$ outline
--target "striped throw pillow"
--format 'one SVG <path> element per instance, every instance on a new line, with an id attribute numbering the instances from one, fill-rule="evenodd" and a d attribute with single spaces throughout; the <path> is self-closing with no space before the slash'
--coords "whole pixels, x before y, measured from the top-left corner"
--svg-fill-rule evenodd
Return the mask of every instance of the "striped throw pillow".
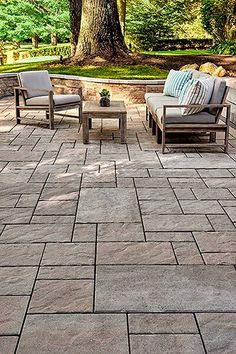
<path id="1" fill-rule="evenodd" d="M 184 86 L 192 77 L 192 72 L 190 71 L 180 71 L 170 70 L 164 87 L 163 94 L 166 96 L 179 97 L 182 90 Z"/>
<path id="2" fill-rule="evenodd" d="M 182 105 L 201 104 L 208 104 L 210 101 L 212 94 L 214 86 L 214 81 L 215 79 L 211 77 L 212 78 L 203 78 L 195 80 L 191 80 L 187 82 L 184 86 L 182 91 L 179 97 L 178 104 Z M 202 111 L 204 108 L 199 107 L 189 108 L 185 107 L 187 108 L 181 108 L 181 114 L 184 115 L 192 115 Z"/>

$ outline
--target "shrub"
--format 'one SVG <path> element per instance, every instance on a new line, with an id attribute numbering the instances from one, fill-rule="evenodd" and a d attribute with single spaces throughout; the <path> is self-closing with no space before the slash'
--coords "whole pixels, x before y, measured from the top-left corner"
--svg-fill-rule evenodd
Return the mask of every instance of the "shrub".
<path id="1" fill-rule="evenodd" d="M 232 55 L 236 55 L 236 41 L 231 41 L 227 40 L 220 43 L 214 45 L 211 49 L 214 54 L 219 54 Z"/>
<path id="2" fill-rule="evenodd" d="M 206 49 L 211 48 L 211 47 L 213 43 L 212 39 L 164 39 L 162 40 L 157 40 L 155 44 L 151 49 L 154 51 L 165 50 L 172 50 L 183 49 L 181 50 L 188 49 Z"/>
<path id="3" fill-rule="evenodd" d="M 29 50 L 29 55 L 30 57 L 47 56 L 56 56 L 69 57 L 71 54 L 71 47 L 69 43 L 59 46 L 54 46 L 56 47 L 48 46 L 42 47 L 37 49 L 33 49 Z"/>
<path id="4" fill-rule="evenodd" d="M 54 47 L 50 46 L 41 47 L 37 49 L 31 49 L 27 51 L 18 50 L 14 50 L 13 53 L 13 58 L 15 61 L 19 59 L 22 59 L 30 57 L 47 56 L 56 56 L 69 57 L 71 54 L 71 48 L 70 43 Z"/>

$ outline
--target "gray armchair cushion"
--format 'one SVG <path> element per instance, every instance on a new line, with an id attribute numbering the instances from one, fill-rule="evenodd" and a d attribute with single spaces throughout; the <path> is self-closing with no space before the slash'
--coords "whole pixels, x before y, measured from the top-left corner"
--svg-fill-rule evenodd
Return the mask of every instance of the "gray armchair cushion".
<path id="1" fill-rule="evenodd" d="M 55 106 L 65 105 L 66 104 L 78 103 L 82 100 L 81 99 L 79 95 L 65 95 L 61 94 L 63 95 L 54 95 L 53 98 Z M 26 104 L 29 105 L 41 106 L 45 106 L 49 105 L 49 95 L 45 96 L 33 97 L 26 100 Z"/>
<path id="2" fill-rule="evenodd" d="M 46 95 L 48 91 L 53 90 L 53 88 L 48 71 L 31 71 L 29 72 L 23 72 L 18 74 L 19 81 L 20 85 L 27 89 L 27 98 L 42 96 Z"/>
<path id="3" fill-rule="evenodd" d="M 181 113 L 181 109 L 179 108 L 167 108 L 166 114 L 166 118 L 165 122 L 170 124 L 174 124 L 178 123 L 183 124 L 210 124 L 215 123 L 216 118 L 215 117 L 215 116 L 207 112 L 200 112 L 196 114 L 187 116 L 182 116 Z M 156 114 L 158 119 L 162 124 L 163 120 L 163 107 L 160 107 L 156 109 Z"/>

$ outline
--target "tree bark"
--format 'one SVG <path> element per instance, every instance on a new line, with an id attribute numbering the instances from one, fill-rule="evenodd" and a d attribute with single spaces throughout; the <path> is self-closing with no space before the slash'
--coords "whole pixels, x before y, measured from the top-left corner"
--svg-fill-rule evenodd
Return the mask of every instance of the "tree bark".
<path id="1" fill-rule="evenodd" d="M 127 0 L 118 0 L 118 4 L 120 20 L 122 31 L 122 32 L 125 37 L 126 25 L 126 6 Z"/>
<path id="2" fill-rule="evenodd" d="M 80 29 L 81 20 L 82 8 L 82 0 L 68 0 L 69 4 L 70 17 L 71 37 L 71 50 L 72 56 L 74 56 L 76 51 L 76 48 L 78 41 Z"/>
<path id="3" fill-rule="evenodd" d="M 53 32 L 55 33 L 51 33 L 51 45 L 53 46 L 57 46 L 58 42 L 58 38 L 57 33 Z"/>
<path id="4" fill-rule="evenodd" d="M 79 38 L 76 53 L 76 57 L 80 60 L 85 60 L 83 59 L 98 57 L 108 60 L 114 60 L 120 57 L 127 57 L 129 52 L 125 44 L 120 24 L 118 11 L 117 0 L 84 0 L 83 4 L 81 26 Z"/>
<path id="5" fill-rule="evenodd" d="M 39 39 L 38 35 L 34 35 L 33 37 L 32 35 L 32 47 L 33 49 L 37 49 L 39 46 Z"/>

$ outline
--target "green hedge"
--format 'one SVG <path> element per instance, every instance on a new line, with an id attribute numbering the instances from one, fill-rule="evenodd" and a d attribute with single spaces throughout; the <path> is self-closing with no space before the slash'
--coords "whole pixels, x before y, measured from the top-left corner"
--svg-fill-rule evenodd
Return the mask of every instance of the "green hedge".
<path id="1" fill-rule="evenodd" d="M 230 41 L 228 40 L 217 44 L 212 47 L 212 52 L 215 54 L 235 55 L 236 55 L 236 41 Z"/>
<path id="2" fill-rule="evenodd" d="M 71 48 L 70 44 L 64 44 L 66 45 L 52 47 L 52 46 L 37 48 L 39 49 L 32 49 L 28 51 L 30 57 L 47 56 L 56 56 L 69 57 L 71 54 Z"/>
<path id="3" fill-rule="evenodd" d="M 213 43 L 212 39 L 165 39 L 161 40 L 157 40 L 153 46 L 152 49 L 153 51 L 166 50 L 173 50 L 182 49 L 180 50 L 189 49 L 207 49 L 211 47 Z"/>
<path id="4" fill-rule="evenodd" d="M 61 45 L 53 47 L 51 46 L 47 46 L 41 47 L 37 49 L 32 49 L 24 51 L 20 50 L 14 50 L 13 52 L 13 56 L 14 60 L 22 59 L 30 57 L 52 56 L 58 56 L 67 57 L 71 56 L 71 47 L 69 43 L 67 44 Z"/>

